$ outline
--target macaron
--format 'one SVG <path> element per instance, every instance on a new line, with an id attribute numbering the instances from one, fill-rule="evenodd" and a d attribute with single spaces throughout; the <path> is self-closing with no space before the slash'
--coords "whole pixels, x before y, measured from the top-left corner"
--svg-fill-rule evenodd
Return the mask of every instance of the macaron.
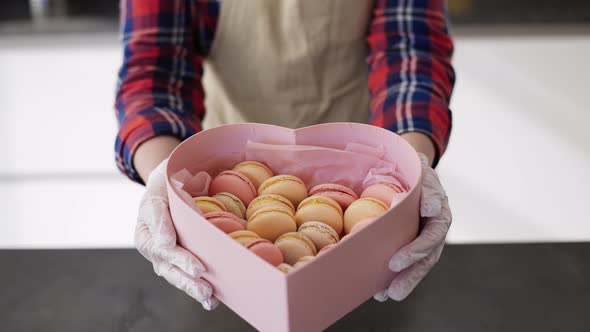
<path id="1" fill-rule="evenodd" d="M 374 218 L 368 218 L 361 220 L 353 225 L 350 230 L 350 234 L 353 234 L 359 231 L 371 223 L 376 219 Z"/>
<path id="2" fill-rule="evenodd" d="M 282 196 L 288 199 L 294 206 L 298 206 L 300 202 L 304 200 L 307 196 L 307 189 L 303 181 L 296 176 L 288 175 L 278 175 L 270 178 L 263 182 L 258 189 L 258 195 L 273 194 Z"/>
<path id="3" fill-rule="evenodd" d="M 260 208 L 272 206 L 278 206 L 286 208 L 290 210 L 293 215 L 295 212 L 295 208 L 291 202 L 287 199 L 282 196 L 278 195 L 270 194 L 259 196 L 250 202 L 246 211 L 246 219 L 249 219 L 253 213 L 260 209 Z"/>
<path id="4" fill-rule="evenodd" d="M 218 201 L 222 202 L 226 210 L 227 211 L 235 215 L 240 218 L 244 219 L 245 217 L 246 207 L 242 201 L 238 197 L 233 194 L 226 192 L 221 192 L 214 195 L 213 198 L 217 199 Z"/>
<path id="5" fill-rule="evenodd" d="M 226 211 L 225 207 L 222 202 L 214 198 L 207 196 L 201 196 L 197 197 L 192 198 L 203 214 L 206 214 L 211 212 L 220 211 Z"/>
<path id="6" fill-rule="evenodd" d="M 364 219 L 377 217 L 387 211 L 388 207 L 385 203 L 380 200 L 369 197 L 361 198 L 353 202 L 348 208 L 344 214 L 344 228 L 347 235 L 351 230 L 354 225 Z"/>
<path id="7" fill-rule="evenodd" d="M 284 259 L 281 251 L 276 245 L 269 241 L 264 239 L 258 239 L 249 243 L 246 247 L 251 251 L 266 261 L 274 266 L 277 266 L 284 262 Z"/>
<path id="8" fill-rule="evenodd" d="M 225 233 L 229 234 L 233 232 L 246 229 L 244 225 L 245 221 L 228 212 L 224 211 L 217 211 L 213 212 L 210 212 L 204 215 L 207 220 Z"/>
<path id="9" fill-rule="evenodd" d="M 276 267 L 282 272 L 286 273 L 290 272 L 293 268 L 292 266 L 286 263 L 282 263 Z"/>
<path id="10" fill-rule="evenodd" d="M 326 246 L 337 243 L 339 240 L 339 236 L 337 232 L 330 226 L 322 222 L 310 221 L 303 224 L 299 227 L 298 232 L 307 236 L 314 244 L 317 250 L 319 251 Z"/>
<path id="11" fill-rule="evenodd" d="M 357 194 L 351 189 L 345 186 L 333 183 L 328 183 L 324 184 L 320 184 L 315 186 L 309 190 L 309 196 L 318 195 L 322 195 L 330 198 L 336 201 L 341 207 L 344 210 L 354 201 L 359 198 Z"/>
<path id="12" fill-rule="evenodd" d="M 330 226 L 339 234 L 342 232 L 343 224 L 343 214 L 341 206 L 334 200 L 328 197 L 319 195 L 315 195 L 307 198 L 299 204 L 295 217 L 298 227 L 309 221 L 317 221 L 322 222 Z"/>
<path id="13" fill-rule="evenodd" d="M 314 243 L 306 235 L 296 232 L 290 232 L 282 235 L 274 242 L 279 248 L 283 255 L 285 262 L 292 265 L 296 263 L 301 257 L 308 256 L 314 256 L 317 252 Z"/>
<path id="14" fill-rule="evenodd" d="M 318 252 L 317 256 L 324 254 L 336 246 L 336 244 L 330 244 L 324 247 Z"/>
<path id="15" fill-rule="evenodd" d="M 297 268 L 302 266 L 308 263 L 314 259 L 316 257 L 312 256 L 302 256 L 293 266 L 293 268 Z"/>
<path id="16" fill-rule="evenodd" d="M 255 240 L 260 239 L 259 235 L 251 231 L 245 230 L 239 230 L 233 232 L 229 234 L 230 237 L 238 242 L 243 245 L 246 246 L 251 242 Z"/>
<path id="17" fill-rule="evenodd" d="M 296 231 L 297 227 L 294 216 L 288 208 L 276 206 L 270 206 L 259 209 L 251 215 L 247 223 L 247 229 L 256 233 L 263 238 L 274 242 L 277 238 L 283 234 Z"/>
<path id="18" fill-rule="evenodd" d="M 403 192 L 403 190 L 397 186 L 393 184 L 385 182 L 381 182 L 371 185 L 364 189 L 364 190 L 361 194 L 360 198 L 371 197 L 377 199 L 383 202 L 389 207 L 391 206 L 393 198 L 396 194 Z"/>
<path id="19" fill-rule="evenodd" d="M 230 170 L 219 173 L 211 182 L 209 190 L 209 194 L 212 196 L 222 192 L 228 192 L 236 196 L 247 206 L 257 195 L 256 189 L 250 180 L 244 175 L 236 171 Z"/>
<path id="20" fill-rule="evenodd" d="M 237 171 L 246 176 L 254 185 L 256 189 L 266 180 L 274 175 L 272 171 L 264 164 L 256 161 L 245 161 L 240 163 L 233 168 L 234 171 Z"/>

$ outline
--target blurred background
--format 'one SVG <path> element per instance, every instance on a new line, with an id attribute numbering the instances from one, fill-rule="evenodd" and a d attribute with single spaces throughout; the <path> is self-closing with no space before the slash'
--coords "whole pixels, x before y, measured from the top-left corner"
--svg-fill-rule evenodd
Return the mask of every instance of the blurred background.
<path id="1" fill-rule="evenodd" d="M 454 60 L 457 79 L 451 107 L 454 113 L 454 129 L 449 148 L 438 169 L 449 195 L 454 215 L 454 223 L 447 239 L 452 243 L 565 241 L 590 241 L 590 218 L 587 210 L 590 202 L 590 83 L 590 2 L 583 0 L 448 0 L 456 49 Z M 1 0 L 0 5 L 0 199 L 0 248 L 131 247 L 138 202 L 144 188 L 129 181 L 116 170 L 113 151 L 116 124 L 113 109 L 116 74 L 122 55 L 117 33 L 118 0 L 89 1 L 69 0 Z"/>

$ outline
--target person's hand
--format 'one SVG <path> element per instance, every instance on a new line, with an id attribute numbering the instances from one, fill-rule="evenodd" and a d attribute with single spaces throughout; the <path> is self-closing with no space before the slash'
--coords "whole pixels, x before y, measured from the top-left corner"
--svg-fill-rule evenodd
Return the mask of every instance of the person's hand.
<path id="1" fill-rule="evenodd" d="M 136 247 L 141 254 L 152 263 L 155 273 L 202 304 L 205 309 L 210 310 L 214 309 L 219 302 L 216 298 L 212 296 L 213 291 L 211 285 L 200 277 L 205 270 L 204 265 L 191 253 L 177 245 L 176 232 L 170 216 L 168 198 L 166 187 L 165 174 L 167 160 L 164 160 L 149 176 L 146 187 L 146 191 L 141 201 L 134 239 Z"/>
<path id="2" fill-rule="evenodd" d="M 438 260 L 444 247 L 446 235 L 451 224 L 452 217 L 445 191 L 441 185 L 436 173 L 430 166 L 428 159 L 424 154 L 420 153 L 423 172 L 422 194 L 420 206 L 420 211 L 422 228 L 420 234 L 414 241 L 403 247 L 392 257 L 389 263 L 389 268 L 396 273 L 389 288 L 376 294 L 374 298 L 379 301 L 385 301 L 389 298 L 400 301 L 407 297 L 410 293 L 432 268 Z"/>

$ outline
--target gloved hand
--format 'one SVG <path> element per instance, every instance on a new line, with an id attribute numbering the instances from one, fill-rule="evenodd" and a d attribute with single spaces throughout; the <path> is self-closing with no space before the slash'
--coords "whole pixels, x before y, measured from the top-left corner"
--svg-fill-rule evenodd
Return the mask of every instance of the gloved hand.
<path id="1" fill-rule="evenodd" d="M 441 185 L 436 172 L 430 167 L 427 156 L 419 153 L 422 165 L 423 177 L 420 210 L 422 229 L 419 235 L 414 241 L 403 247 L 392 257 L 389 263 L 389 267 L 392 271 L 397 272 L 389 288 L 376 294 L 373 298 L 382 302 L 390 298 L 400 301 L 407 297 L 410 293 L 432 268 L 439 258 L 444 247 L 446 235 L 451 224 L 452 217 L 445 191 Z"/>
<path id="2" fill-rule="evenodd" d="M 211 285 L 200 277 L 205 270 L 204 265 L 191 253 L 177 245 L 176 234 L 169 210 L 169 202 L 166 188 L 165 171 L 168 160 L 164 160 L 151 174 L 147 182 L 146 191 L 141 201 L 134 239 L 136 247 L 141 254 L 152 263 L 155 273 L 164 278 L 171 284 L 183 291 L 202 304 L 206 310 L 212 310 L 218 305 L 219 301 L 211 295 L 213 291 Z"/>

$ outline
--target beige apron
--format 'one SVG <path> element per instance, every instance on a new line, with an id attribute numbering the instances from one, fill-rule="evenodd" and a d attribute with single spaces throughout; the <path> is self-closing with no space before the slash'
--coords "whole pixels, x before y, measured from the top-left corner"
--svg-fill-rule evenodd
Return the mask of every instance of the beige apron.
<path id="1" fill-rule="evenodd" d="M 347 121 L 367 123 L 369 114 L 369 97 L 367 83 L 366 45 L 365 38 L 374 2 L 367 0 L 221 0 L 221 10 L 217 28 L 210 54 L 205 62 L 203 83 L 206 95 L 205 102 L 207 113 L 204 122 L 204 128 L 210 128 L 221 124 L 245 122 L 254 122 L 274 124 L 294 128 L 325 122 Z"/>

